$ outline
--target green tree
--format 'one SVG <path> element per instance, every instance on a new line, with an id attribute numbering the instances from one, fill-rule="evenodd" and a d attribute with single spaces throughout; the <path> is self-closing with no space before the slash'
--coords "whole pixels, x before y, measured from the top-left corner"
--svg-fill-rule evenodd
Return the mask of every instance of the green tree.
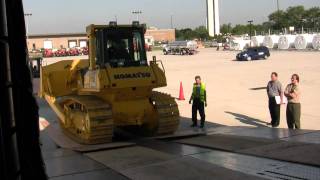
<path id="1" fill-rule="evenodd" d="M 288 27 L 289 23 L 287 17 L 287 13 L 285 11 L 279 10 L 281 11 L 277 11 L 272 13 L 268 16 L 269 20 L 268 24 L 272 26 L 269 28 L 271 28 L 275 29 L 280 30 L 284 27 Z"/>
<path id="2" fill-rule="evenodd" d="M 290 7 L 285 10 L 287 11 L 276 11 L 269 15 L 269 22 L 273 29 L 278 29 L 287 28 L 291 26 L 294 26 L 297 30 L 297 28 L 301 28 L 302 26 L 306 28 L 314 28 L 318 27 L 318 25 L 317 20 L 320 15 L 320 8 L 318 7 L 314 7 L 306 10 L 303 6 L 293 6 L 295 7 Z"/>
<path id="3" fill-rule="evenodd" d="M 196 36 L 195 32 L 191 29 L 186 29 L 181 31 L 184 33 L 184 39 L 186 40 L 190 40 L 195 38 Z"/>
<path id="4" fill-rule="evenodd" d="M 290 7 L 285 10 L 276 11 L 272 13 L 268 16 L 269 21 L 265 22 L 261 24 L 252 25 L 252 32 L 254 36 L 254 31 L 261 32 L 268 32 L 269 29 L 274 30 L 281 30 L 284 28 L 288 28 L 289 26 L 293 26 L 297 29 L 299 29 L 303 26 L 305 28 L 316 28 L 320 29 L 320 7 L 313 7 L 309 9 L 305 9 L 304 6 L 293 6 L 295 7 Z M 228 24 L 224 24 L 220 27 L 221 35 L 213 37 L 209 37 L 207 29 L 203 26 L 198 27 L 193 30 L 189 28 L 178 30 L 176 30 L 176 38 L 179 40 L 189 40 L 197 38 L 201 40 L 216 39 L 222 40 L 225 36 L 230 34 L 234 35 L 238 35 L 249 34 L 250 30 L 250 25 L 248 24 L 242 25 L 238 24 L 233 27 L 230 23 Z"/>
<path id="5" fill-rule="evenodd" d="M 232 30 L 232 34 L 237 35 L 239 35 L 248 34 L 250 30 L 250 26 L 249 25 L 245 25 L 237 24 Z"/>
<path id="6" fill-rule="evenodd" d="M 181 40 L 183 37 L 183 32 L 182 34 L 181 30 L 176 29 L 175 32 L 176 38 L 177 40 Z"/>
<path id="7" fill-rule="evenodd" d="M 295 26 L 293 27 L 298 28 L 304 26 L 305 22 L 305 11 L 304 6 L 296 6 L 294 7 L 289 7 L 287 10 L 286 14 L 286 18 L 288 21 L 288 25 L 291 26 Z"/>
<path id="8" fill-rule="evenodd" d="M 195 28 L 194 32 L 197 39 L 204 40 L 205 40 L 209 39 L 209 35 L 208 31 L 205 26 L 200 26 L 196 28 Z"/>
<path id="9" fill-rule="evenodd" d="M 273 28 L 274 24 L 271 22 L 270 21 L 262 23 L 262 25 L 265 31 L 269 31 L 268 30 Z"/>
<path id="10" fill-rule="evenodd" d="M 196 39 L 205 40 L 210 39 L 209 34 L 205 26 L 199 26 L 193 30 L 189 28 L 181 29 L 180 30 L 176 30 L 176 39 L 179 40 L 191 40 Z"/>
<path id="11" fill-rule="evenodd" d="M 176 38 L 179 40 L 186 40 L 193 39 L 195 38 L 195 34 L 193 30 L 189 28 L 184 28 L 186 29 L 176 30 Z"/>
<path id="12" fill-rule="evenodd" d="M 224 35 L 220 34 L 221 35 L 216 35 L 211 39 L 214 39 L 216 42 L 221 43 L 225 43 L 226 41 L 226 37 Z"/>
<path id="13" fill-rule="evenodd" d="M 220 29 L 220 32 L 225 35 L 230 34 L 231 33 L 233 28 L 232 27 L 231 23 L 227 24 L 223 24 Z"/>
<path id="14" fill-rule="evenodd" d="M 320 8 L 318 7 L 312 7 L 314 8 L 310 8 L 310 9 L 305 11 L 305 13 L 304 17 L 306 21 L 305 26 L 307 28 L 320 28 Z"/>

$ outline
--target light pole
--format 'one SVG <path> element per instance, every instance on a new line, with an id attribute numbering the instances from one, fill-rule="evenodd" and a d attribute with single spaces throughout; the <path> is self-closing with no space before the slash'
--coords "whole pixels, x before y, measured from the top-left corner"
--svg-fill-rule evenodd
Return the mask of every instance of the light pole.
<path id="1" fill-rule="evenodd" d="M 249 20 L 248 23 L 249 23 L 250 33 L 249 32 L 250 40 L 250 48 L 251 46 L 252 32 L 252 26 L 253 20 Z"/>
<path id="2" fill-rule="evenodd" d="M 173 29 L 173 15 L 171 15 L 170 20 L 171 25 L 171 29 Z"/>
<path id="3" fill-rule="evenodd" d="M 29 44 L 28 40 L 29 34 L 29 17 L 33 16 L 32 15 L 32 13 L 26 13 L 23 15 L 27 18 L 25 18 L 26 24 L 26 33 L 27 47 Z"/>
<path id="4" fill-rule="evenodd" d="M 131 13 L 136 15 L 136 21 L 139 21 L 139 15 L 143 13 L 142 12 L 141 10 L 136 10 L 138 11 L 134 11 Z"/>

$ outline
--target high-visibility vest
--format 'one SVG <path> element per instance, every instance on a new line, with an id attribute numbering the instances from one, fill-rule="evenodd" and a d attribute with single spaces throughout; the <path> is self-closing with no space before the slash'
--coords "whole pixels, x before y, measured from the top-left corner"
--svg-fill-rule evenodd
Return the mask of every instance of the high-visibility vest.
<path id="1" fill-rule="evenodd" d="M 205 102 L 205 93 L 206 89 L 205 84 L 201 83 L 200 86 L 200 93 L 199 97 L 201 102 Z M 193 87 L 192 98 L 194 99 L 196 97 L 197 93 L 197 84 L 194 84 Z"/>

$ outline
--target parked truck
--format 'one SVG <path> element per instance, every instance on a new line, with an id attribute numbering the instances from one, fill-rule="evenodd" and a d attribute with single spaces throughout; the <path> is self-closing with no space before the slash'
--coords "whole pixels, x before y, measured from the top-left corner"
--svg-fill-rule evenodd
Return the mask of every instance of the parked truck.
<path id="1" fill-rule="evenodd" d="M 175 41 L 163 46 L 163 51 L 164 55 L 170 55 L 168 54 L 177 55 L 192 55 L 196 53 L 198 47 L 197 42 L 193 41 Z"/>

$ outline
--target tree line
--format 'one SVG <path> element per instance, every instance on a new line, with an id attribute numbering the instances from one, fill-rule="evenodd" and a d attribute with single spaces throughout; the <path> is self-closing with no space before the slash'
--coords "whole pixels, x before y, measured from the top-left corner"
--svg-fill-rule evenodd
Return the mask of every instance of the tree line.
<path id="1" fill-rule="evenodd" d="M 252 24 L 251 28 L 252 32 L 256 31 L 257 32 L 267 32 L 270 30 L 279 32 L 283 32 L 288 31 L 288 27 L 293 27 L 297 30 L 303 29 L 312 29 L 316 31 L 320 30 L 320 7 L 314 7 L 307 9 L 304 8 L 304 6 L 294 6 L 286 9 L 287 10 L 282 10 L 276 11 L 272 13 L 268 16 L 268 21 L 264 22 L 260 24 Z M 201 26 L 194 29 L 188 28 L 176 30 L 176 38 L 179 40 L 195 39 L 208 40 L 212 39 L 209 34 L 205 26 Z M 250 30 L 250 24 L 238 24 L 234 26 L 230 24 L 223 24 L 220 28 L 221 35 L 213 38 L 216 39 L 222 36 L 231 35 L 238 35 L 249 34 Z"/>

